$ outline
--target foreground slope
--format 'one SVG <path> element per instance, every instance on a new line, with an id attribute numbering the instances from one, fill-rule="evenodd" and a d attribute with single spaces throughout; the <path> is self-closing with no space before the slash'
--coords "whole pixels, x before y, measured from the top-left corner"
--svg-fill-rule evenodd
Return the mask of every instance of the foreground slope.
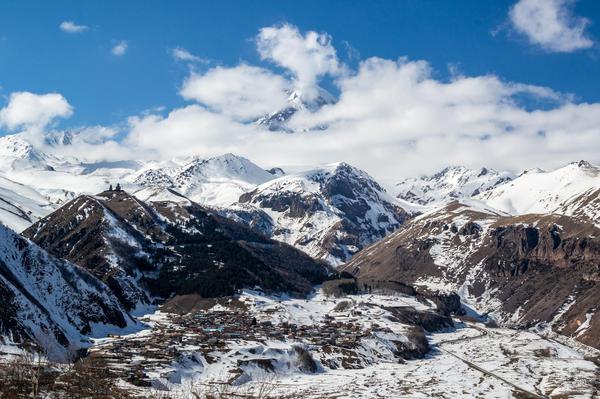
<path id="1" fill-rule="evenodd" d="M 0 224 L 0 340 L 5 342 L 34 343 L 38 345 L 52 358 L 66 359 L 78 349 L 86 345 L 87 336 L 102 336 L 111 331 L 116 331 L 135 324 L 119 303 L 107 286 L 83 269 L 66 261 L 55 258 L 34 244 Z"/>
<path id="2" fill-rule="evenodd" d="M 549 329 L 600 349 L 600 315 L 598 305 L 600 294 L 600 230 L 591 223 L 561 215 L 530 215 L 512 216 L 475 201 L 461 200 L 411 220 L 404 228 L 358 254 L 342 269 L 363 278 L 391 279 L 426 287 L 432 290 L 454 290 L 479 311 L 488 313 L 504 325 L 536 326 L 542 330 Z"/>
<path id="3" fill-rule="evenodd" d="M 82 196 L 71 202 L 26 230 L 24 234 L 56 256 L 60 256 L 84 267 L 106 282 L 129 310 L 152 304 L 155 298 L 166 298 L 174 294 L 196 293 L 205 296 L 232 295 L 238 288 L 260 286 L 266 290 L 273 290 L 306 293 L 312 289 L 312 284 L 323 281 L 331 271 L 325 265 L 315 261 L 290 246 L 271 240 L 233 221 L 211 214 L 208 210 L 171 191 L 159 197 L 179 199 L 179 201 L 159 201 L 146 203 L 123 191 L 107 191 L 95 196 Z"/>
<path id="4" fill-rule="evenodd" d="M 398 228 L 412 213 L 411 208 L 404 209 L 402 203 L 389 196 L 381 186 L 366 173 L 345 163 L 340 163 L 302 173 L 286 175 L 268 182 L 241 196 L 239 202 L 227 210 L 226 214 L 250 225 L 275 239 L 291 244 L 316 258 L 325 260 L 334 266 L 350 259 L 352 255 L 365 246 L 377 241 Z"/>

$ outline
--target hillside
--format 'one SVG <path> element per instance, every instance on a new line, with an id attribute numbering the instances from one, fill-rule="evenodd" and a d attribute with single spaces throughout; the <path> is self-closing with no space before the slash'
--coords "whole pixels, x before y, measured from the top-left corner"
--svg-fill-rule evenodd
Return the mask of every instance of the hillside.
<path id="1" fill-rule="evenodd" d="M 586 161 L 580 161 L 571 163 L 561 168 L 548 172 L 537 169 L 525 172 L 511 182 L 479 195 L 479 199 L 496 208 L 514 215 L 533 213 L 544 214 L 553 213 L 571 216 L 600 225 L 600 168 Z"/>
<path id="2" fill-rule="evenodd" d="M 541 331 L 550 330 L 600 349 L 600 323 L 597 300 L 600 294 L 600 240 L 600 230 L 592 224 L 568 216 L 535 214 L 512 216 L 476 201 L 461 200 L 407 222 L 404 228 L 361 252 L 341 269 L 362 278 L 391 279 L 427 288 L 433 291 L 454 291 L 478 311 L 489 315 L 500 324 L 518 327 L 534 327 Z"/>
<path id="3" fill-rule="evenodd" d="M 167 201 L 145 203 L 123 191 L 107 191 L 94 196 L 82 196 L 68 203 L 58 210 L 27 229 L 24 234 L 54 255 L 67 259 L 89 270 L 109 285 L 115 294 L 128 309 L 141 309 L 154 302 L 154 298 L 167 298 L 174 294 L 198 293 L 203 296 L 231 295 L 239 288 L 260 286 L 264 289 L 302 294 L 309 293 L 313 284 L 324 280 L 330 272 L 328 268 L 289 246 L 269 239 L 244 226 L 212 214 L 194 202 L 182 203 Z"/>
<path id="4" fill-rule="evenodd" d="M 17 344 L 29 347 L 33 344 L 49 357 L 54 359 L 67 360 L 75 356 L 77 351 L 90 345 L 89 337 L 102 337 L 111 332 L 118 333 L 132 329 L 137 324 L 123 308 L 107 286 L 85 270 L 66 261 L 53 257 L 34 244 L 6 228 L 0 225 L 0 318 L 0 340 L 4 344 Z"/>

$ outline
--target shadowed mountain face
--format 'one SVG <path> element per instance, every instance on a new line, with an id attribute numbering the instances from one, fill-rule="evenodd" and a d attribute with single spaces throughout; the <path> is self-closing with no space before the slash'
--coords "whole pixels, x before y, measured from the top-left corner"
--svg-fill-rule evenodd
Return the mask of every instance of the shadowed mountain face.
<path id="1" fill-rule="evenodd" d="M 124 328 L 135 324 L 108 287 L 85 270 L 69 262 L 55 258 L 39 247 L 0 224 L 0 344 L 6 336 L 9 341 L 20 343 L 32 342 L 42 347 L 50 358 L 64 360 L 72 356 L 74 351 L 89 344 L 87 336 L 100 336 L 109 331 L 117 332 Z"/>
<path id="2" fill-rule="evenodd" d="M 598 299 L 600 294 L 600 229 L 588 222 L 568 216 L 550 215 L 535 215 L 509 216 L 479 203 L 463 201 L 454 202 L 443 208 L 417 218 L 395 233 L 358 254 L 342 269 L 361 278 L 375 278 L 396 280 L 430 289 L 459 292 L 463 298 L 481 312 L 488 313 L 503 324 L 549 329 L 600 349 L 600 319 Z"/>
<path id="3" fill-rule="evenodd" d="M 271 240 L 242 225 L 209 213 L 206 209 L 190 201 L 173 202 L 169 201 L 145 203 L 122 191 L 107 191 L 95 196 L 81 196 L 27 229 L 24 234 L 54 255 L 67 259 L 89 270 L 106 283 L 128 309 L 150 304 L 155 297 L 168 297 L 174 294 L 196 293 L 207 297 L 233 294 L 238 288 L 259 286 L 266 290 L 281 291 L 303 294 L 311 291 L 311 285 L 325 280 L 330 272 L 329 268 L 288 245 Z"/>

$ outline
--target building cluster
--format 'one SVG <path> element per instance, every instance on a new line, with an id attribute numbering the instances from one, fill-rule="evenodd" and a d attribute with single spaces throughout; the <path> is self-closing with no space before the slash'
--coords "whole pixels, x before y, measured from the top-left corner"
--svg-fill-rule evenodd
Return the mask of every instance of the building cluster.
<path id="1" fill-rule="evenodd" d="M 276 323 L 266 320 L 259 321 L 245 309 L 232 309 L 234 310 L 200 311 L 182 315 L 172 314 L 168 316 L 169 322 L 156 325 L 152 333 L 126 338 L 114 337 L 107 342 L 93 348 L 90 352 L 90 356 L 99 358 L 121 378 L 135 385 L 142 386 L 156 385 L 157 381 L 148 377 L 147 371 L 163 369 L 167 370 L 172 363 L 179 360 L 188 359 L 201 363 L 203 358 L 205 362 L 212 363 L 218 354 L 229 352 L 231 344 L 243 342 L 263 342 L 267 340 L 284 341 L 294 344 L 298 343 L 315 347 L 332 346 L 345 349 L 355 349 L 362 338 L 371 334 L 371 329 L 362 329 L 360 325 L 349 320 L 341 321 L 327 315 L 322 322 L 312 325 L 298 325 L 286 322 Z"/>

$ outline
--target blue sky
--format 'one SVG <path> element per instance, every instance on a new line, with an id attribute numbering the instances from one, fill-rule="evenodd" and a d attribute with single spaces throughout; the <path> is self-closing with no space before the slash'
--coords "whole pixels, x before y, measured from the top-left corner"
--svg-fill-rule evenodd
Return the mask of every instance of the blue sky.
<path id="1" fill-rule="evenodd" d="M 206 155 L 232 150 L 267 164 L 324 162 L 346 160 L 379 174 L 386 166 L 377 160 L 390 151 L 411 160 L 437 159 L 409 172 L 429 171 L 449 163 L 484 164 L 515 170 L 548 162 L 559 163 L 577 157 L 595 157 L 591 149 L 600 135 L 596 115 L 600 107 L 600 2 L 596 0 L 520 0 L 268 1 L 24 1 L 0 2 L 0 135 L 35 128 L 45 130 L 103 126 L 113 132 L 100 134 L 110 150 L 93 149 L 98 157 L 148 151 L 148 158 L 181 155 L 175 150 L 163 154 L 160 149 L 175 136 L 185 144 L 179 152 Z M 314 115 L 298 115 L 296 122 L 330 127 L 319 135 L 290 138 L 249 131 L 240 118 L 260 115 L 250 102 L 276 103 L 267 89 L 262 97 L 244 92 L 250 85 L 257 73 L 272 90 L 298 85 L 298 73 L 311 74 L 315 82 L 341 98 L 338 104 Z M 8 111 L 12 94 L 24 92 L 36 94 L 59 93 L 62 109 L 31 116 L 37 122 L 18 121 L 21 109 L 2 120 L 2 106 Z M 259 31 L 274 27 L 274 35 L 292 34 L 286 45 L 299 44 L 303 49 L 297 64 L 271 49 L 259 52 Z M 320 72 L 306 47 L 312 34 L 319 38 L 318 51 L 332 55 L 333 63 Z M 198 60 L 175 59 L 173 49 L 183 49 Z M 31 109 L 22 112 L 40 113 L 37 104 L 14 102 Z M 367 107 L 354 108 L 353 98 L 363 98 Z M 472 157 L 468 153 L 492 151 L 492 156 Z M 237 98 L 236 107 L 249 109 L 231 111 L 230 97 Z M 326 149 L 315 155 L 313 139 Z M 524 150 L 537 149 L 541 155 L 532 158 Z M 511 152 L 515 146 L 524 148 L 522 155 Z M 454 150 L 431 153 L 430 147 Z M 338 148 L 342 136 L 349 147 Z M 500 149 L 495 140 L 508 144 Z M 207 93 L 208 88 L 217 88 L 217 93 Z M 385 100 L 398 108 L 388 109 Z M 381 100 L 383 105 L 367 108 Z M 285 151 L 292 146 L 294 155 Z"/>
<path id="2" fill-rule="evenodd" d="M 261 27 L 286 22 L 296 25 L 301 30 L 325 31 L 332 36 L 340 57 L 351 64 L 357 61 L 348 57 L 347 45 L 352 46 L 362 58 L 377 56 L 392 59 L 402 56 L 429 61 L 440 75 L 444 75 L 450 63 L 467 75 L 494 73 L 508 80 L 552 87 L 557 90 L 574 94 L 583 101 L 600 101 L 600 59 L 597 50 L 554 55 L 529 45 L 505 28 L 508 9 L 514 1 L 433 1 L 423 0 L 401 1 L 220 1 L 216 2 L 184 1 L 171 2 L 163 1 L 25 1 L 0 3 L 0 82 L 3 96 L 14 91 L 61 92 L 76 109 L 68 124 L 99 124 L 116 123 L 130 115 L 158 106 L 174 107 L 185 103 L 176 93 L 189 67 L 172 59 L 169 50 L 179 45 L 214 64 L 233 65 L 241 60 L 260 64 L 252 39 Z M 591 36 L 600 38 L 600 1 L 583 0 L 576 3 L 575 10 L 595 22 L 588 28 Z M 58 29 L 61 21 L 72 21 L 89 26 L 89 30 L 80 34 L 69 34 Z M 124 57 L 114 57 L 109 50 L 120 40 L 127 40 L 128 50 Z"/>

